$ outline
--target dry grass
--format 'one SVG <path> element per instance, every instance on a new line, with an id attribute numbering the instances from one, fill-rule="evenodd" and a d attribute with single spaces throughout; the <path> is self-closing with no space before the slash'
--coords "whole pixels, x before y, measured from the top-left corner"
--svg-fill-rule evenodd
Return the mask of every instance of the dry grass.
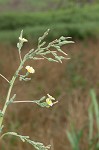
<path id="1" fill-rule="evenodd" d="M 87 146 L 86 138 L 88 127 L 88 107 L 90 103 L 89 90 L 92 87 L 94 87 L 99 97 L 99 71 L 98 67 L 99 55 L 98 51 L 99 43 L 94 41 L 87 41 L 82 43 L 78 41 L 73 46 L 64 47 L 64 50 L 71 56 L 71 60 L 65 61 L 64 60 L 63 64 L 50 63 L 46 61 L 41 61 L 27 62 L 35 67 L 36 72 L 33 76 L 33 79 L 27 83 L 21 82 L 21 83 L 17 81 L 14 88 L 13 93 L 17 93 L 17 100 L 34 99 L 39 98 L 47 93 L 49 93 L 54 96 L 59 100 L 59 103 L 50 109 L 43 109 L 37 106 L 26 104 L 22 105 L 14 104 L 12 108 L 10 105 L 6 114 L 6 120 L 5 118 L 6 123 L 5 130 L 16 131 L 24 135 L 29 135 L 33 140 L 44 142 L 46 145 L 50 143 L 53 145 L 52 150 L 72 150 L 68 140 L 66 136 L 66 129 L 70 129 L 70 124 L 73 123 L 76 127 L 78 129 L 85 127 L 86 132 L 83 137 L 81 146 L 81 150 L 87 150 Z M 1 45 L 0 48 L 0 72 L 10 79 L 15 70 L 18 65 L 18 57 L 17 53 L 16 48 L 12 47 L 8 45 L 7 46 Z M 30 150 L 34 149 L 30 145 L 23 143 L 18 140 L 16 140 L 11 137 L 1 140 L 1 145 L 2 145 L 0 149 L 5 150 L 21 150 L 26 149 Z M 6 92 L 8 87 L 4 80 L 0 79 L 0 96 L 1 102 L 3 105 Z M 26 47 L 23 53 L 28 49 Z M 1 103 L 0 106 L 1 109 Z"/>

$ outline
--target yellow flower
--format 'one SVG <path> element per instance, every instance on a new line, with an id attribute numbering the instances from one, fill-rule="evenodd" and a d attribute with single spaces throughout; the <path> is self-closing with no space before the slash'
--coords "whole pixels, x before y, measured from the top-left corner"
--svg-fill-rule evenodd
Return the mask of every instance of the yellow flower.
<path id="1" fill-rule="evenodd" d="M 28 72 L 31 73 L 35 73 L 35 69 L 34 71 L 33 67 L 27 66 L 25 67 Z"/>
<path id="2" fill-rule="evenodd" d="M 53 103 L 49 97 L 48 99 L 47 97 L 46 102 L 50 107 L 51 105 L 52 107 Z"/>
<path id="3" fill-rule="evenodd" d="M 51 101 L 56 99 L 55 98 L 48 94 L 47 93 L 48 99 L 47 97 L 46 102 L 49 106 L 53 106 L 53 104 L 55 104 L 59 101 L 53 102 Z"/>
<path id="4" fill-rule="evenodd" d="M 20 37 L 19 36 L 19 40 L 22 42 L 28 42 L 28 40 L 24 38 Z"/>

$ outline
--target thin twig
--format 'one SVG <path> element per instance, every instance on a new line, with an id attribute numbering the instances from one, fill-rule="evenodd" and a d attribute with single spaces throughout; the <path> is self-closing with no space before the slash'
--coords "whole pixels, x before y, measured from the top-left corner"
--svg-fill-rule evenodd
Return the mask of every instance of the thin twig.
<path id="1" fill-rule="evenodd" d="M 13 101 L 13 103 L 29 103 L 27 102 L 32 103 L 34 102 L 32 101 L 27 101 L 29 100 L 25 101 Z"/>
<path id="2" fill-rule="evenodd" d="M 4 79 L 9 83 L 10 83 L 8 79 L 4 76 L 1 74 L 0 75 L 3 79 Z"/>

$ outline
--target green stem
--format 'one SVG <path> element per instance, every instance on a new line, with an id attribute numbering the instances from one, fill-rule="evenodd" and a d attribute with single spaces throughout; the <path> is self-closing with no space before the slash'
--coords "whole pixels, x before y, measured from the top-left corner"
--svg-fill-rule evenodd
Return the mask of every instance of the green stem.
<path id="1" fill-rule="evenodd" d="M 15 82 L 16 76 L 13 76 L 12 81 L 11 79 L 11 84 L 9 88 L 6 100 L 3 108 L 2 113 L 4 115 L 7 108 L 7 104 L 10 98 L 10 96 L 14 82 Z M 3 115 L 0 119 L 0 126 L 1 128 L 2 124 L 4 116 Z"/>
<path id="2" fill-rule="evenodd" d="M 27 55 L 24 56 L 23 61 L 20 54 L 20 58 L 21 62 L 20 65 L 16 71 L 14 77 L 13 75 L 12 79 L 10 83 L 10 86 L 8 92 L 6 100 L 2 111 L 3 116 L 1 117 L 0 118 L 0 127 L 1 129 L 2 125 L 5 113 L 8 105 L 6 104 L 9 102 L 12 89 L 15 81 L 19 73 L 19 72 L 22 68 L 24 64 L 27 59 Z M 36 53 L 35 51 L 34 55 L 34 57 Z M 29 56 L 29 53 L 28 54 Z"/>
<path id="3" fill-rule="evenodd" d="M 19 72 L 22 68 L 23 64 L 24 64 L 25 60 L 23 60 L 17 70 L 15 74 L 12 78 L 11 83 L 10 81 L 10 86 L 8 92 L 6 100 L 2 111 L 3 116 L 1 117 L 0 118 L 0 129 L 2 126 L 2 124 L 6 110 L 8 105 L 6 104 L 9 102 L 12 89 L 15 81 Z"/>
<path id="4" fill-rule="evenodd" d="M 19 51 L 19 57 L 21 62 L 22 62 L 21 51 Z"/>

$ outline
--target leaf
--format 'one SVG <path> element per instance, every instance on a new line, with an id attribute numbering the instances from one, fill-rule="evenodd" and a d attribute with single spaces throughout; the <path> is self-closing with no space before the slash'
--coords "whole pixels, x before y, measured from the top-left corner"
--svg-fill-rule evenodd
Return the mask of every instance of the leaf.
<path id="1" fill-rule="evenodd" d="M 64 40 L 62 41 L 66 40 L 66 37 L 62 36 L 61 35 L 60 40 Z"/>
<path id="2" fill-rule="evenodd" d="M 98 130 L 99 128 L 99 105 L 97 101 L 95 92 L 92 88 L 92 90 L 90 90 L 90 94 L 92 99 L 92 101 L 94 108 L 96 118 Z"/>
<path id="3" fill-rule="evenodd" d="M 57 50 L 65 55 L 69 55 L 63 51 L 62 51 L 60 47 L 58 47 Z"/>
<path id="4" fill-rule="evenodd" d="M 45 45 L 46 44 L 45 40 L 43 43 L 38 46 L 41 47 Z"/>
<path id="5" fill-rule="evenodd" d="M 26 142 L 30 144 L 36 148 L 34 149 L 41 150 L 48 150 L 50 147 L 50 145 L 46 146 L 45 147 L 43 143 L 33 141 L 29 139 L 29 136 L 23 136 L 18 134 L 14 132 L 8 132 L 6 133 L 5 133 L 1 136 L 4 137 L 6 135 L 12 135 L 18 137 L 24 142 Z"/>
<path id="6" fill-rule="evenodd" d="M 75 43 L 72 41 L 61 41 L 61 43 L 60 41 L 58 45 L 61 46 L 65 45 L 66 44 Z"/>
<path id="7" fill-rule="evenodd" d="M 94 121 L 93 114 L 93 105 L 91 104 L 88 111 L 89 117 L 89 140 L 91 140 L 93 135 L 93 125 Z"/>
<path id="8" fill-rule="evenodd" d="M 47 96 L 42 96 L 44 97 L 40 98 L 39 102 L 40 100 L 40 102 L 44 100 L 46 97 Z"/>
<path id="9" fill-rule="evenodd" d="M 37 60 L 41 60 L 45 58 L 36 57 L 32 57 L 32 59 Z"/>
<path id="10" fill-rule="evenodd" d="M 74 150 L 75 146 L 75 143 L 71 133 L 69 131 L 65 132 L 67 133 L 67 136 Z"/>
<path id="11" fill-rule="evenodd" d="M 46 55 L 51 53 L 51 51 L 46 51 L 46 52 L 39 54 L 42 55 Z"/>
<path id="12" fill-rule="evenodd" d="M 23 30 L 21 30 L 20 37 L 21 39 L 23 36 Z"/>
<path id="13" fill-rule="evenodd" d="M 40 44 L 43 39 L 45 39 L 45 38 L 48 34 L 50 29 L 48 29 L 43 35 L 41 38 L 40 36 L 38 40 L 39 44 Z"/>
<path id="14" fill-rule="evenodd" d="M 28 53 L 29 54 L 31 54 L 34 50 L 35 49 L 31 49 Z"/>
<path id="15" fill-rule="evenodd" d="M 51 58 L 46 58 L 49 60 L 47 61 L 55 62 L 59 62 L 56 60 Z"/>
<path id="16" fill-rule="evenodd" d="M 73 126 L 71 126 L 71 131 L 66 130 L 68 131 L 66 131 L 67 135 L 68 138 L 70 142 L 73 149 L 74 150 L 79 150 L 79 143 L 81 138 L 83 134 L 83 129 L 82 129 L 78 131 L 77 132 Z"/>
<path id="17" fill-rule="evenodd" d="M 19 49 L 20 48 L 20 44 L 18 42 L 17 44 L 17 48 Z"/>
<path id="18" fill-rule="evenodd" d="M 19 79 L 20 81 L 24 80 L 22 81 L 30 81 L 31 79 L 32 78 L 27 78 L 20 76 Z"/>
<path id="19" fill-rule="evenodd" d="M 92 103 L 94 108 L 96 120 L 98 132 L 99 135 L 99 105 L 97 100 L 95 91 L 92 89 L 91 88 L 90 93 L 92 99 Z"/>
<path id="20" fill-rule="evenodd" d="M 45 100 L 46 97 L 44 96 L 39 100 L 35 100 L 31 102 L 38 104 L 36 105 L 38 105 L 42 107 L 48 107 L 48 104 L 45 102 L 41 102 L 44 100 Z"/>

